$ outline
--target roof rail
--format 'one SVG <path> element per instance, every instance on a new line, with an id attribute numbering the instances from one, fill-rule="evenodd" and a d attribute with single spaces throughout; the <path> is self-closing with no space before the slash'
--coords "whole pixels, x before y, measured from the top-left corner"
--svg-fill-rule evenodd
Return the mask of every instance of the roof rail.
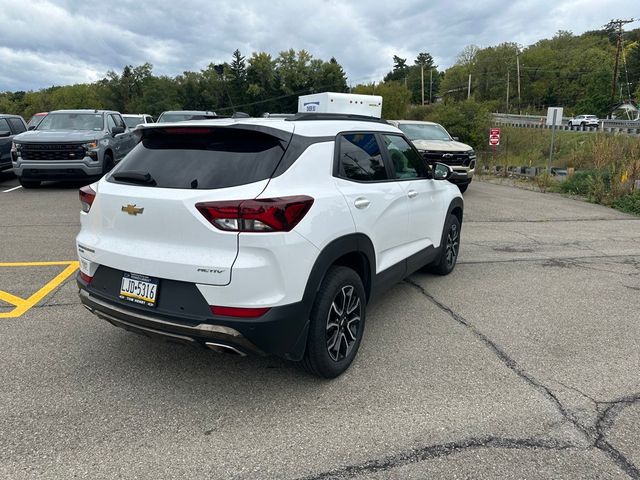
<path id="1" fill-rule="evenodd" d="M 372 117 L 364 115 L 349 114 L 329 113 L 301 112 L 291 117 L 285 119 L 285 121 L 296 121 L 319 120 L 346 120 L 363 121 L 388 124 L 388 122 L 381 118 Z"/>

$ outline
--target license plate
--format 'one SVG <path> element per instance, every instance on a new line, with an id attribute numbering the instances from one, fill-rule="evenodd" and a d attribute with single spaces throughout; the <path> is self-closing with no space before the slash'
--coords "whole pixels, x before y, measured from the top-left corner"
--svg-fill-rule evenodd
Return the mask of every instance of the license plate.
<path id="1" fill-rule="evenodd" d="M 119 298 L 125 300 L 142 305 L 153 307 L 156 305 L 159 283 L 158 279 L 139 274 L 123 272 Z"/>

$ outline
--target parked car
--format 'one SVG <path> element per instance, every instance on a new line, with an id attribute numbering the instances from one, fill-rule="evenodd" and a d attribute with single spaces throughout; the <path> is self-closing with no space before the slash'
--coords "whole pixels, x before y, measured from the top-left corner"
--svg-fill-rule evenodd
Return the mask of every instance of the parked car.
<path id="1" fill-rule="evenodd" d="M 300 363 L 312 374 L 330 378 L 341 374 L 353 361 L 363 336 L 368 301 L 422 266 L 444 276 L 456 267 L 464 202 L 458 188 L 446 181 L 452 174 L 451 168 L 439 162 L 429 165 L 400 130 L 377 118 L 303 113 L 291 119 L 233 119 L 152 125 L 140 130 L 141 142 L 108 176 L 80 190 L 81 228 L 76 240 L 80 269 L 77 279 L 81 301 L 91 312 L 117 326 L 146 335 L 238 354 L 274 354 Z"/>
<path id="2" fill-rule="evenodd" d="M 159 123 L 182 122 L 180 121 L 197 120 L 212 119 L 219 118 L 215 112 L 207 111 L 185 111 L 168 111 L 162 112 L 157 121 Z"/>
<path id="3" fill-rule="evenodd" d="M 38 187 L 43 180 L 77 180 L 97 177 L 105 174 L 131 150 L 137 142 L 137 137 L 131 133 L 121 116 L 118 112 L 105 110 L 57 110 L 49 113 L 38 125 L 36 130 L 24 132 L 14 138 L 12 150 L 12 167 L 24 189 Z"/>
<path id="4" fill-rule="evenodd" d="M 122 118 L 124 119 L 125 123 L 129 129 L 133 129 L 140 125 L 144 125 L 154 123 L 153 117 L 147 114 L 122 114 Z"/>
<path id="5" fill-rule="evenodd" d="M 579 115 L 572 118 L 568 121 L 568 126 L 571 127 L 578 126 L 583 128 L 586 127 L 599 127 L 599 120 L 597 116 L 593 115 Z"/>
<path id="6" fill-rule="evenodd" d="M 10 169 L 12 167 L 11 158 L 11 147 L 14 136 L 26 131 L 27 129 L 26 123 L 22 117 L 17 115 L 4 114 L 0 114 L 0 172 Z"/>
<path id="7" fill-rule="evenodd" d="M 42 119 L 46 116 L 48 112 L 38 112 L 40 113 L 36 113 L 32 116 L 27 124 L 27 130 L 31 130 L 35 129 Z"/>
<path id="8" fill-rule="evenodd" d="M 433 122 L 404 120 L 390 120 L 389 123 L 397 127 L 411 140 L 418 150 L 428 162 L 441 162 L 450 166 L 454 172 L 450 180 L 457 185 L 463 194 L 466 190 L 474 177 L 476 162 L 476 155 L 472 147 L 459 141 L 451 136 L 442 125 Z"/>

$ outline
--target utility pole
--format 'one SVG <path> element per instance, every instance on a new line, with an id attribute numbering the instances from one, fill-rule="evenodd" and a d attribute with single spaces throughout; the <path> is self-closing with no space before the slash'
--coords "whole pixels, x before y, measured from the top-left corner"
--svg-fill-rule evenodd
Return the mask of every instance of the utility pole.
<path id="1" fill-rule="evenodd" d="M 471 74 L 469 74 L 468 81 L 468 94 L 467 98 L 468 100 L 470 99 L 471 89 Z"/>
<path id="2" fill-rule="evenodd" d="M 521 98 L 520 77 L 520 70 L 519 55 L 520 53 L 518 48 L 516 52 L 517 68 L 517 80 L 518 102 L 518 114 L 521 114 Z"/>
<path id="3" fill-rule="evenodd" d="M 616 87 L 618 72 L 619 59 L 622 43 L 622 29 L 623 25 L 636 21 L 632 18 L 627 20 L 618 19 L 616 20 L 612 20 L 607 24 L 603 27 L 607 30 L 611 30 L 615 32 L 617 36 L 616 49 L 616 53 L 613 76 L 612 84 L 611 97 L 611 105 L 615 103 Z"/>
<path id="4" fill-rule="evenodd" d="M 429 99 L 429 104 L 433 103 L 432 102 L 433 81 L 433 67 L 431 67 L 430 70 L 430 80 Z"/>
<path id="5" fill-rule="evenodd" d="M 420 64 L 421 68 L 421 105 L 423 105 L 425 104 L 424 97 L 424 63 L 422 63 Z"/>
<path id="6" fill-rule="evenodd" d="M 510 73 L 508 69 L 507 70 L 507 77 L 506 96 L 506 112 L 508 115 L 509 111 L 509 80 L 510 76 L 509 75 Z"/>

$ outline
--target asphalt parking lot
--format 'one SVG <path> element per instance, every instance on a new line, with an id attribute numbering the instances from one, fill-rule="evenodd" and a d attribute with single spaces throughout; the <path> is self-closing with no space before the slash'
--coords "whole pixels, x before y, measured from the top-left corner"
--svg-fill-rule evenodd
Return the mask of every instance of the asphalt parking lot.
<path id="1" fill-rule="evenodd" d="M 102 322 L 80 306 L 73 276 L 75 256 L 74 239 L 79 223 L 78 185 L 51 184 L 36 190 L 17 189 L 17 180 L 5 175 L 0 180 L 0 477 L 9 479 L 78 478 L 288 478 L 292 479 L 367 478 L 640 478 L 640 218 L 567 198 L 475 181 L 466 193 L 461 256 L 456 270 L 446 278 L 417 273 L 369 306 L 367 330 L 356 362 L 341 378 L 321 382 L 276 358 L 240 358 L 151 341 Z"/>

